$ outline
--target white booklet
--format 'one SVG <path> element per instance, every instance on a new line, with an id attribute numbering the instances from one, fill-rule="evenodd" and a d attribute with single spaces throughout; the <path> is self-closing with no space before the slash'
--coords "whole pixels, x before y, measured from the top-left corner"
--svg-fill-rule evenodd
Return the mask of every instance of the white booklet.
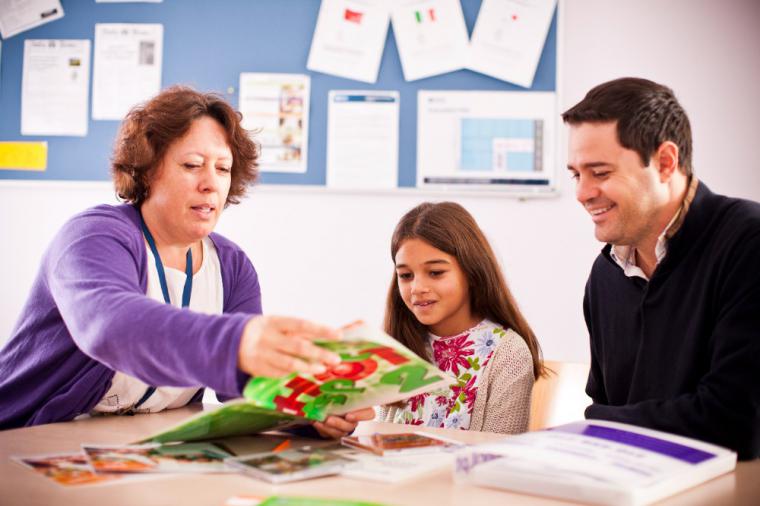
<path id="1" fill-rule="evenodd" d="M 721 447 L 684 437 L 625 424 L 596 420 L 589 420 L 558 426 L 550 429 L 513 436 L 499 442 L 470 447 L 458 453 L 455 466 L 455 478 L 461 482 L 595 504 L 616 505 L 639 505 L 651 503 L 733 470 L 736 464 L 736 453 Z"/>
<path id="2" fill-rule="evenodd" d="M 376 83 L 389 25 L 389 12 L 385 2 L 378 0 L 322 0 L 307 63 L 307 69 L 350 79 L 371 83 Z"/>
<path id="3" fill-rule="evenodd" d="M 468 47 L 468 34 L 461 6 L 459 0 L 396 0 L 391 11 L 393 29 L 405 80 L 412 81 L 461 69 L 467 61 Z"/>
<path id="4" fill-rule="evenodd" d="M 532 85 L 556 6 L 556 0 L 533 0 L 529 2 L 518 0 L 483 0 L 470 42 L 469 59 L 466 66 L 468 69 L 528 88 Z"/>

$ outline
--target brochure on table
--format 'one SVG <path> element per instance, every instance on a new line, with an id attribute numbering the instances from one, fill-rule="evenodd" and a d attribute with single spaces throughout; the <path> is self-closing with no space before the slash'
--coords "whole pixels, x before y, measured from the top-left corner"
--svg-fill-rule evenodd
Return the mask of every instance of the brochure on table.
<path id="1" fill-rule="evenodd" d="M 737 455 L 730 450 L 693 439 L 625 424 L 596 420 L 588 420 L 559 426 L 545 430 L 521 434 L 496 443 L 471 447 L 457 454 L 455 473 L 457 480 L 479 485 L 596 504 L 621 505 L 639 505 L 654 502 L 735 469 Z"/>

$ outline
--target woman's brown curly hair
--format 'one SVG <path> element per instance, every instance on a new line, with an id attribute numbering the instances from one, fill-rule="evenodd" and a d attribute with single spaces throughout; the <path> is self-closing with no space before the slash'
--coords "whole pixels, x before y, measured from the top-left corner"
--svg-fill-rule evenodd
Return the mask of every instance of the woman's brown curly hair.
<path id="1" fill-rule="evenodd" d="M 233 159 L 230 188 L 225 205 L 237 204 L 245 194 L 248 186 L 257 179 L 260 148 L 241 125 L 242 115 L 236 111 L 221 97 L 212 93 L 202 93 L 183 86 L 173 86 L 163 91 L 146 103 L 132 109 L 122 123 L 113 153 L 111 170 L 116 192 L 121 199 L 139 205 L 147 199 L 150 193 L 150 185 L 156 170 L 170 145 L 188 132 L 194 120 L 204 116 L 210 117 L 218 121 L 225 131 Z"/>

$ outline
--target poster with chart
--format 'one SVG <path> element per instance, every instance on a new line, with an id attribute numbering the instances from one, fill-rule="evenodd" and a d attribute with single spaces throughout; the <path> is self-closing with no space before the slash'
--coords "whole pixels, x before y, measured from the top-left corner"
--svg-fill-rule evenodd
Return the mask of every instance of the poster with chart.
<path id="1" fill-rule="evenodd" d="M 310 77 L 302 74 L 241 73 L 239 91 L 239 109 L 243 116 L 242 126 L 251 131 L 254 138 L 261 146 L 260 166 L 262 171 L 271 172 L 305 173 L 307 156 L 310 94 Z"/>
<path id="2" fill-rule="evenodd" d="M 547 92 L 455 91 L 429 91 L 421 90 L 418 94 L 417 187 L 425 187 L 508 190 L 527 194 L 552 193 L 555 176 L 556 94 Z"/>

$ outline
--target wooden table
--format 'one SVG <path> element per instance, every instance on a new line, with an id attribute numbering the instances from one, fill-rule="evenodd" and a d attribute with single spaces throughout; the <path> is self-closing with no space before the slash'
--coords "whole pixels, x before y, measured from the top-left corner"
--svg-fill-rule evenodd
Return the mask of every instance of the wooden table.
<path id="1" fill-rule="evenodd" d="M 79 451 L 81 443 L 121 444 L 131 442 L 184 419 L 202 408 L 195 406 L 155 414 L 130 417 L 102 417 L 0 432 L 0 505 L 105 505 L 109 506 L 132 505 L 199 505 L 222 506 L 229 497 L 240 495 L 268 496 L 273 495 L 289 495 L 374 501 L 394 505 L 434 506 L 461 505 L 465 506 L 514 504 L 527 505 L 560 505 L 568 503 L 537 497 L 453 483 L 449 471 L 443 471 L 401 484 L 385 484 L 338 477 L 330 477 L 282 485 L 272 485 L 239 475 L 169 475 L 138 482 L 78 487 L 63 487 L 10 460 L 9 456 L 59 453 Z M 760 504 L 760 460 L 739 463 L 735 472 L 720 477 L 668 499 L 661 504 L 670 505 Z M 492 442 L 504 437 L 495 434 L 424 428 L 369 422 L 360 425 L 356 433 L 393 432 L 421 430 L 439 432 L 447 437 L 470 443 Z M 247 440 L 255 447 L 265 435 L 252 438 L 237 438 L 235 444 L 245 446 Z"/>

